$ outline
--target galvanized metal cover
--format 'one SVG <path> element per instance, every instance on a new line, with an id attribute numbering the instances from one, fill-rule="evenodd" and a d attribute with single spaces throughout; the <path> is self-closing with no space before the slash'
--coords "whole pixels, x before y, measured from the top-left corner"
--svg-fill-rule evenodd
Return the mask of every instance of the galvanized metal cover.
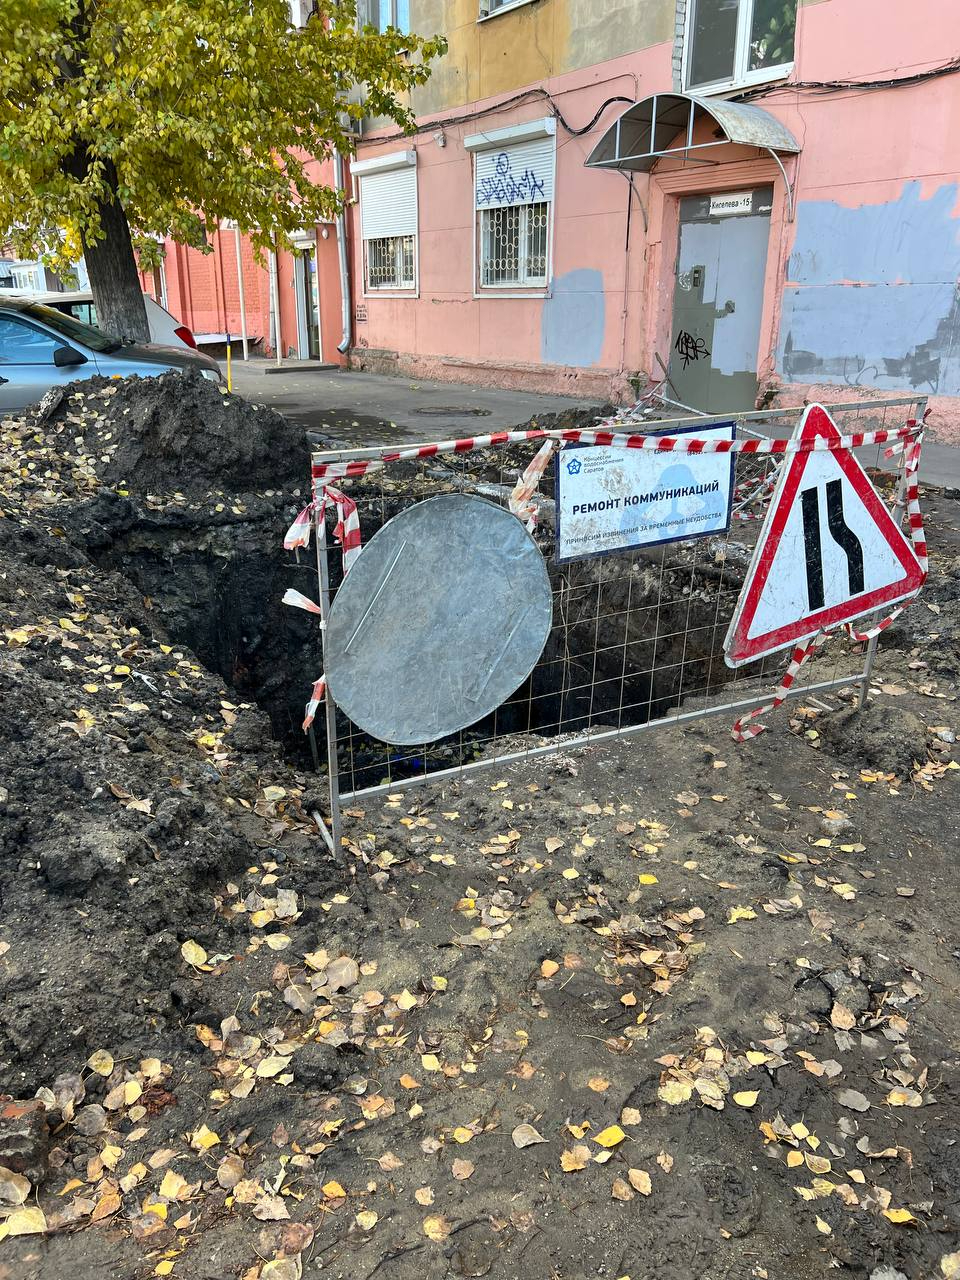
<path id="1" fill-rule="evenodd" d="M 325 675 L 333 699 L 359 728 L 383 741 L 404 746 L 430 743 L 483 719 L 509 697 L 530 673 L 543 651 L 552 625 L 552 596 L 546 565 L 532 538 L 514 514 L 480 497 L 452 493 L 420 502 L 387 522 L 363 549 L 333 599 L 325 639 Z"/>

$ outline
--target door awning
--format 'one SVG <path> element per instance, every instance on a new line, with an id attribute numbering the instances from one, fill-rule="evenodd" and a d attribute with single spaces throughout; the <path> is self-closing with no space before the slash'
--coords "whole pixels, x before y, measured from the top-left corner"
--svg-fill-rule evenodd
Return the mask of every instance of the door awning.
<path id="1" fill-rule="evenodd" d="M 768 152 L 777 163 L 784 177 L 792 216 L 792 194 L 779 154 L 799 154 L 801 147 L 791 132 L 772 114 L 754 105 L 717 99 L 705 99 L 682 93 L 653 94 L 627 107 L 605 132 L 585 162 L 587 167 L 649 172 L 660 158 L 670 157 L 704 163 L 715 162 L 711 149 L 732 144 L 751 146 Z M 711 119 L 718 127 L 709 141 L 695 140 L 695 125 L 705 117 Z"/>

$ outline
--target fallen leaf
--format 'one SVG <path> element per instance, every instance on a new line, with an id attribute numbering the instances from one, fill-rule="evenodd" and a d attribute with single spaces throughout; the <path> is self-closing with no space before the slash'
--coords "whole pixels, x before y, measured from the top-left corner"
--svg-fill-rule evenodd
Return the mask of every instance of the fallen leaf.
<path id="1" fill-rule="evenodd" d="M 455 1158 L 452 1163 L 452 1173 L 454 1178 L 459 1181 L 469 1179 L 475 1170 L 475 1165 L 471 1161 L 460 1158 Z"/>
<path id="2" fill-rule="evenodd" d="M 168 1200 L 178 1200 L 189 1193 L 190 1185 L 180 1174 L 173 1170 L 168 1169 L 165 1173 L 160 1185 L 159 1192 L 160 1196 Z"/>
<path id="3" fill-rule="evenodd" d="M 850 1030 L 854 1028 L 856 1024 L 856 1018 L 853 1012 L 846 1006 L 839 1002 L 836 1002 L 831 1009 L 830 1019 L 831 1023 L 835 1028 L 843 1030 Z"/>
<path id="4" fill-rule="evenodd" d="M 818 1216 L 815 1220 L 817 1229 L 821 1234 L 828 1235 L 832 1234 L 832 1229 L 828 1223 Z"/>
<path id="5" fill-rule="evenodd" d="M 405 1012 L 410 1010 L 417 1006 L 417 999 L 406 988 L 397 998 L 396 1001 L 398 1008 Z"/>
<path id="6" fill-rule="evenodd" d="M 786 1163 L 789 1168 L 797 1167 L 804 1164 L 804 1154 L 797 1150 L 791 1150 L 787 1152 Z"/>
<path id="7" fill-rule="evenodd" d="M 958 1280 L 960 1277 L 960 1252 L 954 1252 L 952 1253 L 943 1255 L 940 1260 L 940 1270 L 943 1276 L 948 1280 Z"/>
<path id="8" fill-rule="evenodd" d="M 741 920 L 753 920 L 757 919 L 756 912 L 750 908 L 742 906 L 735 906 L 731 908 L 727 923 L 733 924 Z"/>
<path id="9" fill-rule="evenodd" d="M 548 979 L 555 975 L 559 971 L 560 965 L 555 961 L 550 959 L 546 959 L 541 962 L 540 969 L 541 976 Z"/>
<path id="10" fill-rule="evenodd" d="M 96 1050 L 90 1056 L 87 1061 L 87 1066 L 97 1074 L 106 1077 L 110 1075 L 114 1068 L 114 1060 L 111 1054 L 105 1050 Z"/>
<path id="11" fill-rule="evenodd" d="M 262 1221 L 277 1221 L 289 1219 L 289 1211 L 283 1198 L 278 1195 L 265 1195 L 258 1200 L 253 1209 L 253 1216 Z"/>
<path id="12" fill-rule="evenodd" d="M 650 1196 L 652 1189 L 652 1184 L 650 1174 L 645 1170 L 630 1168 L 627 1175 L 631 1186 L 638 1192 L 645 1196 Z"/>
<path id="13" fill-rule="evenodd" d="M 733 1100 L 738 1105 L 745 1108 L 749 1108 L 755 1105 L 759 1095 L 759 1091 L 740 1091 L 733 1094 Z"/>
<path id="14" fill-rule="evenodd" d="M 404 1161 L 397 1156 L 393 1152 L 387 1151 L 376 1161 L 383 1172 L 392 1172 L 404 1166 Z"/>
<path id="15" fill-rule="evenodd" d="M 437 1242 L 441 1242 L 449 1236 L 450 1230 L 450 1224 L 444 1215 L 437 1215 L 426 1218 L 423 1222 L 423 1232 L 430 1239 Z"/>
<path id="16" fill-rule="evenodd" d="M 181 946 L 180 951 L 183 958 L 187 963 L 193 966 L 199 966 L 205 964 L 207 960 L 207 953 L 203 947 L 193 940 L 187 940 Z"/>
<path id="17" fill-rule="evenodd" d="M 862 1092 L 849 1088 L 838 1091 L 836 1098 L 840 1105 L 859 1112 L 864 1112 L 870 1108 L 870 1103 Z"/>
<path id="18" fill-rule="evenodd" d="M 612 1124 L 593 1137 L 593 1140 L 604 1148 L 613 1148 L 625 1139 L 627 1135 L 623 1129 L 617 1124 Z"/>
<path id="19" fill-rule="evenodd" d="M 893 1223 L 900 1224 L 911 1222 L 916 1222 L 917 1220 L 910 1210 L 905 1208 L 899 1208 L 897 1209 L 885 1209 L 882 1211 L 884 1216 Z"/>
<path id="20" fill-rule="evenodd" d="M 629 1184 L 619 1177 L 614 1180 L 611 1190 L 611 1197 L 619 1201 L 629 1201 L 633 1199 L 635 1193 Z"/>
<path id="21" fill-rule="evenodd" d="M 435 1198 L 432 1186 L 425 1186 L 417 1189 L 414 1193 L 415 1198 L 418 1203 L 425 1207 L 433 1203 Z"/>
<path id="22" fill-rule="evenodd" d="M 588 1088 L 597 1093 L 604 1093 L 610 1086 L 610 1082 L 606 1079 L 602 1077 L 592 1077 L 588 1082 Z"/>
<path id="23" fill-rule="evenodd" d="M 561 1156 L 561 1167 L 566 1172 L 580 1171 L 585 1169 L 590 1160 L 590 1150 L 586 1145 L 578 1144 L 571 1150 L 564 1150 Z"/>
<path id="24" fill-rule="evenodd" d="M 32 1206 L 17 1209 L 9 1215 L 0 1227 L 0 1231 L 4 1237 L 38 1234 L 44 1233 L 47 1228 L 46 1218 L 40 1207 Z"/>
<path id="25" fill-rule="evenodd" d="M 209 1129 L 206 1124 L 202 1124 L 199 1129 L 192 1134 L 190 1140 L 190 1144 L 195 1150 L 202 1151 L 208 1150 L 213 1146 L 219 1144 L 221 1140 L 219 1135 Z"/>
<path id="26" fill-rule="evenodd" d="M 338 1199 L 347 1197 L 347 1192 L 339 1182 L 335 1180 L 330 1180 L 322 1186 L 323 1194 L 329 1199 Z"/>
<path id="27" fill-rule="evenodd" d="M 460 1144 L 465 1144 L 471 1141 L 475 1135 L 472 1130 L 464 1126 L 458 1126 L 452 1132 L 453 1139 Z"/>
<path id="28" fill-rule="evenodd" d="M 671 1079 L 658 1088 L 658 1097 L 663 1101 L 671 1105 L 677 1105 L 690 1099 L 693 1087 L 691 1083 Z"/>
<path id="29" fill-rule="evenodd" d="M 31 1190 L 31 1182 L 24 1176 L 3 1166 L 0 1166 L 0 1204 L 19 1205 L 24 1203 Z"/>
<path id="30" fill-rule="evenodd" d="M 548 1142 L 532 1125 L 523 1122 L 512 1131 L 512 1138 L 514 1146 L 519 1149 L 540 1143 Z"/>
<path id="31" fill-rule="evenodd" d="M 355 1220 L 360 1228 L 366 1231 L 370 1231 L 375 1226 L 379 1219 L 379 1215 L 374 1211 L 370 1210 L 362 1210 L 355 1215 Z"/>

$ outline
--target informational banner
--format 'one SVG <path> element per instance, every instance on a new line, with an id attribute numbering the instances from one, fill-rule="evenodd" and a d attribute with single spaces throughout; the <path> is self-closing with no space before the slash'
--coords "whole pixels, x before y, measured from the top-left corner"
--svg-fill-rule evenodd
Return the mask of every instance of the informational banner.
<path id="1" fill-rule="evenodd" d="M 733 453 L 658 452 L 610 446 L 573 446 L 561 450 L 556 461 L 556 521 L 558 562 L 708 535 L 726 530 L 729 526 L 734 460 Z M 734 439 L 735 423 L 730 422 L 691 428 L 674 434 L 691 434 L 700 439 Z"/>

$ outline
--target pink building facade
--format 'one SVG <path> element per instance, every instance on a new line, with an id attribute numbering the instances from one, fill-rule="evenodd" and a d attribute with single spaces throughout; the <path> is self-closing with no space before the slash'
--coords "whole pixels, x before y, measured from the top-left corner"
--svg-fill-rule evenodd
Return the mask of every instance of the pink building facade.
<path id="1" fill-rule="evenodd" d="M 387 372 L 624 400 L 667 367 L 682 402 L 714 412 L 780 402 L 926 392 L 942 425 L 960 424 L 960 77 L 951 63 L 959 28 L 955 0 L 776 0 L 521 0 L 477 10 L 475 0 L 411 0 L 411 21 L 418 30 L 446 29 L 451 51 L 414 102 L 419 126 L 413 137 L 372 129 L 361 140 L 353 167 L 352 364 Z M 724 106 L 733 103 L 742 118 L 724 128 Z M 616 166 L 587 167 L 599 155 Z"/>

